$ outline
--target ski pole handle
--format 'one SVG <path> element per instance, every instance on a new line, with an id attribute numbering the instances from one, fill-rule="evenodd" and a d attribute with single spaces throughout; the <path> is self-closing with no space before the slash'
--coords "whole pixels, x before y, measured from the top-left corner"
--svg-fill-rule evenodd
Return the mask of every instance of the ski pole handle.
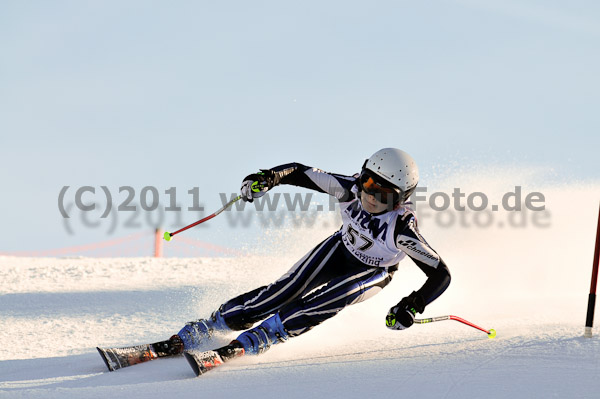
<path id="1" fill-rule="evenodd" d="M 231 200 L 221 208 L 212 214 L 187 226 L 184 227 L 172 233 L 168 232 L 164 233 L 163 237 L 166 241 L 170 241 L 173 236 L 188 229 L 207 221 L 215 217 L 226 209 L 234 203 L 243 197 L 240 195 Z"/>

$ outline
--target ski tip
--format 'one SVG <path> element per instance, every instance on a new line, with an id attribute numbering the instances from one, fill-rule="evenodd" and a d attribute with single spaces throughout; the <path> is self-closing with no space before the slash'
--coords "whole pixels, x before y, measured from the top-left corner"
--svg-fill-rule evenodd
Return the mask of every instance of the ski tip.
<path id="1" fill-rule="evenodd" d="M 201 375 L 202 373 L 197 362 L 194 357 L 194 356 L 187 352 L 183 352 L 184 355 L 186 359 L 192 368 L 194 372 L 197 377 Z"/>
<path id="2" fill-rule="evenodd" d="M 97 347 L 96 347 L 105 364 L 109 371 L 110 372 L 114 371 L 114 370 L 111 366 L 109 361 L 108 360 L 106 353 L 103 348 Z"/>

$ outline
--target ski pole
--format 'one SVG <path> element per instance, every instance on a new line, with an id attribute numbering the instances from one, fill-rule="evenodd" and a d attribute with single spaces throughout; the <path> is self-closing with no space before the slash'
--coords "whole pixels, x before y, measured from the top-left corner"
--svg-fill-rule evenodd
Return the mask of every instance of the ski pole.
<path id="1" fill-rule="evenodd" d="M 440 321 L 451 320 L 455 320 L 484 332 L 488 335 L 488 338 L 494 338 L 496 335 L 496 331 L 493 329 L 487 330 L 459 317 L 451 315 L 441 316 L 431 318 L 423 319 L 415 319 L 414 322 L 418 324 L 423 324 Z"/>
<path id="2" fill-rule="evenodd" d="M 233 199 L 226 204 L 221 208 L 212 214 L 187 226 L 184 227 L 172 233 L 168 232 L 164 233 L 163 237 L 166 241 L 170 241 L 173 236 L 190 228 L 200 224 L 209 220 L 213 218 L 222 212 L 234 203 L 243 197 L 239 195 Z"/>

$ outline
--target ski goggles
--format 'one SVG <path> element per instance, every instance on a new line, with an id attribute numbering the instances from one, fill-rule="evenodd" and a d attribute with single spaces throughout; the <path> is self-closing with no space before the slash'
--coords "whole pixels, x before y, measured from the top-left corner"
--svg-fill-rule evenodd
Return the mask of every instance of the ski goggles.
<path id="1" fill-rule="evenodd" d="M 359 183 L 361 190 L 368 194 L 374 196 L 380 203 L 387 204 L 389 203 L 394 204 L 398 202 L 402 196 L 402 192 L 399 188 L 391 186 L 373 172 L 367 169 L 363 169 L 359 177 Z"/>

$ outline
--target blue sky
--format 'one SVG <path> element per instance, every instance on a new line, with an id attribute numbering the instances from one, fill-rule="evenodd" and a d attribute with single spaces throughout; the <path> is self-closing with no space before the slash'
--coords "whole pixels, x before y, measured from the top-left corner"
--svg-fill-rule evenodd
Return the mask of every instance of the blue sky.
<path id="1" fill-rule="evenodd" d="M 1 210 L 6 233 L 0 251 L 46 249 L 104 240 L 107 234 L 97 229 L 67 235 L 56 204 L 62 186 L 110 186 L 116 195 L 119 186 L 156 186 L 160 192 L 176 186 L 181 197 L 192 187 L 202 187 L 202 202 L 211 209 L 219 206 L 218 192 L 235 192 L 244 176 L 260 168 L 296 161 L 340 173 L 356 173 L 365 158 L 381 147 L 399 147 L 411 153 L 420 165 L 424 181 L 437 169 L 458 164 L 476 167 L 482 164 L 553 168 L 564 180 L 597 179 L 600 120 L 600 4 L 592 1 L 439 1 L 222 2 L 74 1 L 5 1 L 0 7 L 0 145 L 2 193 Z M 226 232 L 210 237 L 226 244 Z"/>

